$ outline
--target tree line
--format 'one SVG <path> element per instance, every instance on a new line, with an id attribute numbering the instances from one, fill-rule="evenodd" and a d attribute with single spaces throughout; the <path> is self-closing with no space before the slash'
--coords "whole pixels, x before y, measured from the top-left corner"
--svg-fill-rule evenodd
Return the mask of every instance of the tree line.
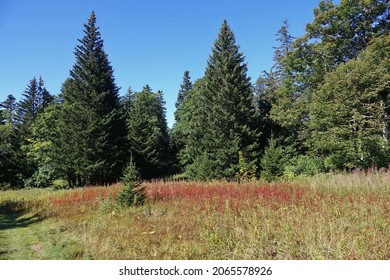
<path id="1" fill-rule="evenodd" d="M 322 0 L 314 11 L 314 20 L 306 26 L 306 33 L 297 39 L 289 33 L 289 24 L 286 20 L 276 34 L 277 45 L 274 49 L 274 66 L 262 73 L 255 83 L 251 83 L 244 56 L 240 51 L 233 32 L 225 19 L 222 25 L 208 60 L 204 76 L 196 81 L 191 80 L 189 71 L 185 71 L 176 102 L 175 123 L 171 130 L 167 125 L 165 104 L 162 91 L 154 91 L 146 84 L 140 93 L 130 90 L 121 98 L 103 43 L 94 12 L 84 26 L 84 35 L 75 49 L 75 63 L 58 96 L 51 95 L 45 87 L 43 79 L 32 78 L 18 103 L 11 94 L 0 105 L 0 186 L 5 187 L 45 187 L 59 181 L 68 186 L 76 186 L 110 184 L 119 180 L 126 166 L 136 165 L 142 178 L 147 179 L 172 177 L 201 180 L 222 179 L 242 181 L 261 178 L 271 180 L 343 169 L 364 168 L 372 166 L 387 167 L 390 162 L 389 143 L 390 45 L 390 9 L 387 0 L 350 1 L 341 0 L 339 5 Z"/>

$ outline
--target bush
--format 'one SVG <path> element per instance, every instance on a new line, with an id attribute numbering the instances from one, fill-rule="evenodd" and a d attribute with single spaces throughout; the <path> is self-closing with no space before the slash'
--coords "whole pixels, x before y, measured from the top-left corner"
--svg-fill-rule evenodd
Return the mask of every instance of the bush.
<path id="1" fill-rule="evenodd" d="M 118 195 L 116 199 L 117 204 L 122 207 L 131 206 L 138 206 L 143 205 L 146 199 L 146 196 L 144 192 L 146 187 L 140 187 L 140 182 L 138 169 L 132 159 L 131 159 L 129 163 L 126 167 L 122 178 L 122 182 L 124 186 L 122 190 Z"/>
<path id="2" fill-rule="evenodd" d="M 54 168 L 50 165 L 49 164 L 45 164 L 45 165 L 40 166 L 36 172 L 29 178 L 25 180 L 24 179 L 24 183 L 25 187 L 30 188 L 42 188 L 49 187 L 51 184 L 55 176 L 55 172 Z"/>
<path id="3" fill-rule="evenodd" d="M 180 174 L 176 174 L 172 176 L 172 180 L 175 181 L 187 181 L 189 180 L 187 174 L 185 173 L 178 173 Z"/>
<path id="4" fill-rule="evenodd" d="M 67 189 L 69 186 L 67 181 L 62 179 L 57 179 L 52 182 L 52 186 L 54 190 L 58 190 Z"/>
<path id="5" fill-rule="evenodd" d="M 308 176 L 310 177 L 315 175 L 324 171 L 325 167 L 324 168 L 324 163 L 322 159 L 318 157 L 313 157 L 306 155 L 300 155 L 291 160 L 291 165 L 285 167 L 284 174 L 285 178 L 289 174 L 290 178 L 292 172 L 295 176 L 293 177 L 301 175 Z"/>
<path id="6" fill-rule="evenodd" d="M 6 182 L 2 182 L 1 184 L 0 182 L 0 190 L 7 190 L 12 189 L 12 188 L 11 184 Z"/>
<path id="7" fill-rule="evenodd" d="M 235 177 L 239 182 L 243 182 L 252 181 L 257 179 L 257 167 L 254 162 L 248 162 L 248 161 L 244 156 L 243 152 L 239 150 L 239 166 L 238 164 L 239 169 L 237 173 L 236 171 Z"/>

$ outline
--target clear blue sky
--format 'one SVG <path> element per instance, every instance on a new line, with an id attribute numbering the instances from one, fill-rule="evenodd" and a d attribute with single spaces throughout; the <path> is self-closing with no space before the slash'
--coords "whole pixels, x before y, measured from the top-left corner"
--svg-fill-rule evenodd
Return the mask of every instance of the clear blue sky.
<path id="1" fill-rule="evenodd" d="M 173 121 L 174 105 L 184 71 L 189 69 L 192 81 L 202 77 L 215 39 L 223 20 L 227 20 L 234 33 L 248 64 L 248 74 L 254 83 L 262 70 L 267 70 L 272 66 L 273 46 L 278 45 L 275 41 L 275 34 L 285 18 L 290 22 L 292 35 L 299 36 L 304 33 L 305 25 L 313 20 L 313 10 L 318 4 L 319 0 L 278 0 L 272 1 L 250 0 L 164 0 L 127 0 L 68 0 L 64 1 L 42 0 L 0 0 L 0 101 L 4 100 L 8 94 L 12 94 L 19 100 L 28 83 L 34 76 L 43 78 L 47 89 L 57 95 L 75 60 L 73 52 L 78 39 L 82 38 L 83 23 L 86 23 L 92 10 L 95 11 L 107 54 L 115 71 L 114 74 L 122 96 L 130 85 L 134 91 L 140 91 L 145 84 L 149 84 L 154 91 L 163 90 L 166 103 L 168 124 L 172 127 Z"/>

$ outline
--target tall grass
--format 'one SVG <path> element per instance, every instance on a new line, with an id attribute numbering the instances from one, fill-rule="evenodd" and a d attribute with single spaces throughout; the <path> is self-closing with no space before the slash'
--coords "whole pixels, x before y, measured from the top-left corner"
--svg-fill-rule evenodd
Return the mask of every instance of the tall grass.
<path id="1" fill-rule="evenodd" d="M 313 178 L 301 178 L 293 182 L 272 184 L 257 182 L 239 184 L 223 182 L 202 183 L 196 182 L 158 182 L 146 183 L 147 204 L 138 208 L 117 208 L 114 202 L 116 194 L 121 190 L 121 185 L 55 192 L 45 191 L 34 191 L 2 192 L 0 201 L 11 200 L 30 202 L 37 209 L 44 209 L 49 220 L 61 230 L 58 234 L 66 233 L 74 235 L 79 252 L 76 258 L 109 259 L 390 259 L 390 246 L 388 241 L 390 234 L 390 177 L 389 172 L 355 172 L 351 174 L 333 174 L 319 175 Z M 33 201 L 40 201 L 35 206 Z"/>
<path id="2" fill-rule="evenodd" d="M 378 170 L 375 166 L 365 170 L 356 169 L 351 172 L 336 172 L 323 174 L 319 174 L 313 177 L 301 177 L 297 182 L 303 183 L 310 186 L 315 188 L 319 188 L 337 190 L 346 191 L 375 192 L 377 191 L 390 193 L 390 169 L 384 169 Z"/>

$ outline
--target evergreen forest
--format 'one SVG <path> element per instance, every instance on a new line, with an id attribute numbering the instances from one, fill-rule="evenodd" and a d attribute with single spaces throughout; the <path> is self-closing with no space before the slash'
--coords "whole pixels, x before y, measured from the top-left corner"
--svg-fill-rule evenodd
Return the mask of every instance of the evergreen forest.
<path id="1" fill-rule="evenodd" d="M 210 52 L 203 77 L 193 82 L 190 71 L 183 69 L 183 81 L 178 87 L 174 126 L 168 127 L 163 92 L 146 84 L 139 93 L 129 88 L 125 96 L 120 96 L 114 73 L 93 11 L 83 27 L 84 35 L 74 50 L 75 62 L 57 96 L 49 92 L 42 77 L 33 77 L 27 84 L 20 100 L 11 95 L 0 101 L 0 189 L 18 188 L 77 187 L 92 185 L 109 185 L 120 181 L 127 166 L 136 166 L 142 179 L 218 180 L 236 181 L 261 180 L 272 181 L 335 171 L 373 168 L 387 168 L 390 162 L 390 10 L 388 0 L 341 0 L 339 4 L 321 0 L 314 12 L 314 20 L 306 25 L 306 32 L 297 39 L 290 34 L 288 20 L 283 21 L 279 30 L 275 30 L 274 64 L 271 69 L 266 69 L 253 79 L 247 75 L 247 63 L 229 23 L 223 21 Z"/>

